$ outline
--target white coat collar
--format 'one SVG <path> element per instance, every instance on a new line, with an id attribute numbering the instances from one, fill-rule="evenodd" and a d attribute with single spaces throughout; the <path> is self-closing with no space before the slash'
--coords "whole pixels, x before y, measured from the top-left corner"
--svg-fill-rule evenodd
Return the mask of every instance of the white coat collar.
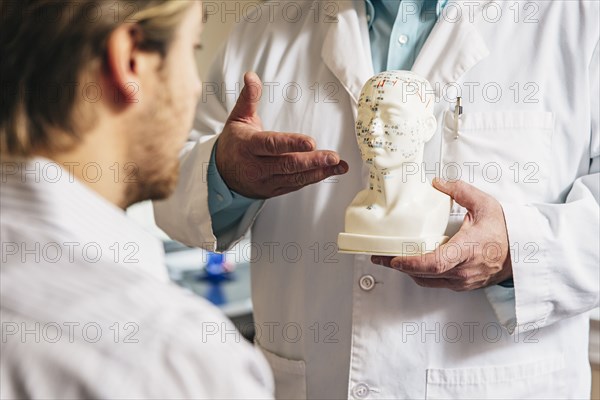
<path id="1" fill-rule="evenodd" d="M 412 71 L 428 79 L 437 91 L 438 98 L 440 89 L 449 83 L 455 82 L 474 66 L 490 54 L 482 36 L 473 23 L 480 18 L 482 10 L 491 0 L 487 0 L 471 10 L 464 1 L 450 1 L 445 7 L 437 22 L 417 57 L 413 66 Z"/>
<path id="2" fill-rule="evenodd" d="M 363 85 L 374 73 L 371 56 L 370 40 L 366 18 L 366 10 L 364 0 L 355 0 L 353 1 L 338 1 L 338 8 L 337 21 L 331 22 L 322 47 L 321 55 L 324 62 L 345 88 L 355 105 L 358 103 L 358 98 Z"/>
<path id="3" fill-rule="evenodd" d="M 470 8 L 461 0 L 449 1 L 415 61 L 412 70 L 430 81 L 437 92 L 447 84 L 457 81 L 460 77 L 483 59 L 490 54 L 483 38 L 472 22 L 480 17 L 481 11 L 490 0 L 486 0 L 477 7 L 472 7 L 472 15 L 469 15 Z M 337 22 L 332 22 L 325 37 L 321 53 L 323 61 L 340 82 L 356 106 L 363 85 L 374 73 L 372 63 L 370 43 L 364 0 L 355 0 L 351 1 L 339 1 L 339 11 L 337 15 Z"/>

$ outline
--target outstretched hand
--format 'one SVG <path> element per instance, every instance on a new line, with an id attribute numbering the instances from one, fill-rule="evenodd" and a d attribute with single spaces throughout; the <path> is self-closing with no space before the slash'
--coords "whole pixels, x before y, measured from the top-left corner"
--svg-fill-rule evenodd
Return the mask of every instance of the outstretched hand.
<path id="1" fill-rule="evenodd" d="M 218 171 L 229 188 L 247 197 L 256 198 L 268 198 L 292 192 L 335 175 L 345 174 L 348 170 L 348 164 L 334 151 L 316 150 L 316 143 L 311 137 L 304 134 L 263 131 L 262 123 L 257 113 L 259 101 L 262 93 L 262 83 L 255 73 L 249 72 L 244 75 L 245 85 L 217 142 L 216 153 L 216 163 Z"/>
<path id="2" fill-rule="evenodd" d="M 437 179 L 433 181 L 435 188 L 449 195 L 459 204 L 468 210 L 460 230 L 445 244 L 438 247 L 435 251 L 421 255 L 392 257 L 372 256 L 372 262 L 407 273 L 419 286 L 437 288 L 447 288 L 457 291 L 473 290 L 502 282 L 512 276 L 512 266 L 509 251 L 508 234 L 501 204 L 491 196 L 462 181 L 447 182 Z"/>

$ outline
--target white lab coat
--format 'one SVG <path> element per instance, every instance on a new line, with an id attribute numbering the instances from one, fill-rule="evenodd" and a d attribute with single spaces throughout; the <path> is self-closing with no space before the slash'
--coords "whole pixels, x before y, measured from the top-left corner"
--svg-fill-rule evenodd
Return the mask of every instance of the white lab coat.
<path id="1" fill-rule="evenodd" d="M 364 82 L 373 74 L 364 0 L 332 2 L 295 2 L 282 18 L 287 2 L 267 4 L 238 25 L 213 67 L 197 114 L 196 129 L 206 135 L 188 146 L 182 157 L 182 177 L 175 196 L 154 206 L 158 224 L 177 240 L 211 249 L 226 249 L 252 225 L 252 289 L 259 344 L 274 369 L 277 397 L 340 398 L 585 398 L 590 394 L 590 371 L 587 355 L 589 310 L 599 305 L 599 130 L 598 3 L 578 1 L 502 2 L 449 2 L 414 64 L 413 70 L 429 79 L 437 91 L 436 115 L 440 128 L 424 151 L 427 170 L 453 178 L 460 167 L 462 179 L 491 194 L 503 204 L 512 252 L 515 290 L 495 287 L 463 293 L 419 287 L 405 274 L 371 264 L 368 257 L 335 254 L 336 236 L 343 228 L 345 207 L 368 182 L 353 132 L 357 97 Z M 255 70 L 265 83 L 260 112 L 265 129 L 313 135 L 320 148 L 337 150 L 350 166 L 350 173 L 266 202 L 259 214 L 258 205 L 249 210 L 241 224 L 217 244 L 213 235 L 207 202 L 206 167 L 213 144 L 236 100 L 244 71 Z M 457 86 L 461 91 L 464 109 L 459 124 L 459 138 L 455 140 L 453 113 Z M 453 226 L 461 221 L 463 209 L 454 207 Z M 365 274 L 376 278 L 374 288 L 360 281 Z M 327 18 L 336 8 L 337 20 Z M 301 4 L 300 19 L 293 11 Z"/>
<path id="2" fill-rule="evenodd" d="M 40 157 L 27 160 L 2 160 L 0 167 L 0 232 L 2 251 L 0 274 L 0 321 L 2 328 L 0 351 L 0 399 L 85 399 L 164 399 L 271 398 L 273 383 L 268 364 L 256 349 L 247 344 L 228 319 L 213 305 L 169 283 L 164 261 L 164 252 L 160 241 L 134 223 L 126 214 L 55 163 Z"/>

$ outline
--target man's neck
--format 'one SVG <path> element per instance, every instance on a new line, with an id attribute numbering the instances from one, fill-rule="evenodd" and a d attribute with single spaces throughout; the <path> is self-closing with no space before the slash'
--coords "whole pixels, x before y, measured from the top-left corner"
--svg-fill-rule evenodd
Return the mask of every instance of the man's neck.
<path id="1" fill-rule="evenodd" d="M 58 163 L 71 175 L 110 202 L 123 209 L 127 207 L 126 201 L 127 177 L 124 171 L 127 161 L 123 149 L 123 143 L 116 139 L 118 135 L 104 133 L 97 131 L 84 134 L 82 142 L 69 151 L 60 152 L 40 151 L 35 154 L 49 159 Z M 102 132 L 111 132 L 106 129 Z"/>

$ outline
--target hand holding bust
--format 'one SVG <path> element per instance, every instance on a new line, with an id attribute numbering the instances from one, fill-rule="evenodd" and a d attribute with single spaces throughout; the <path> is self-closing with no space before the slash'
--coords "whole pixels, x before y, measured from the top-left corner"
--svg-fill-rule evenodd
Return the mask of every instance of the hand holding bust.
<path id="1" fill-rule="evenodd" d="M 407 255 L 425 253 L 433 250 L 448 239 L 444 234 L 448 221 L 451 204 L 450 197 L 432 187 L 421 172 L 423 157 L 424 145 L 436 131 L 437 123 L 433 114 L 434 94 L 428 81 L 409 71 L 387 71 L 374 76 L 364 85 L 359 99 L 356 135 L 363 160 L 370 166 L 369 187 L 358 193 L 346 211 L 345 220 L 345 232 L 339 234 L 338 243 L 340 252 L 386 255 Z"/>

